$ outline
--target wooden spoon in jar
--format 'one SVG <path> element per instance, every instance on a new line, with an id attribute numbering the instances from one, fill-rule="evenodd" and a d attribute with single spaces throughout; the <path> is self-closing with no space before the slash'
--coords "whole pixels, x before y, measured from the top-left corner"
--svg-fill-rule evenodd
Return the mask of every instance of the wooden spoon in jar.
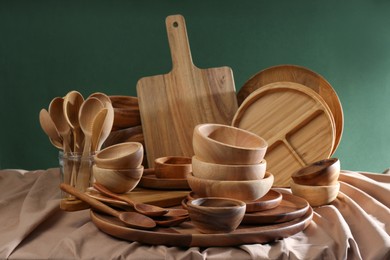
<path id="1" fill-rule="evenodd" d="M 72 130 L 73 134 L 73 140 L 74 146 L 73 151 L 76 152 L 81 152 L 82 150 L 83 135 L 79 125 L 79 118 L 78 120 L 79 112 L 80 108 L 84 101 L 84 99 L 82 95 L 77 91 L 71 91 L 65 96 L 63 104 L 63 109 L 65 118 Z"/>
<path id="2" fill-rule="evenodd" d="M 119 212 L 99 201 L 79 191 L 75 188 L 71 186 L 61 182 L 60 187 L 61 189 L 66 192 L 89 204 L 93 208 L 100 211 L 118 218 L 125 224 L 130 227 L 134 228 L 143 229 L 152 229 L 156 226 L 156 222 L 152 219 L 146 216 L 136 212 Z"/>
<path id="3" fill-rule="evenodd" d="M 60 97 L 56 97 L 50 102 L 49 107 L 49 114 L 57 128 L 59 133 L 63 140 L 63 149 L 65 153 L 67 153 L 71 151 L 71 142 L 72 144 L 71 135 L 71 129 L 65 117 L 63 107 L 64 99 Z"/>
<path id="4" fill-rule="evenodd" d="M 40 113 L 39 114 L 39 119 L 41 127 L 46 134 L 49 138 L 50 142 L 57 148 L 63 150 L 62 138 L 61 137 L 58 130 L 49 113 L 46 109 L 41 109 Z"/>

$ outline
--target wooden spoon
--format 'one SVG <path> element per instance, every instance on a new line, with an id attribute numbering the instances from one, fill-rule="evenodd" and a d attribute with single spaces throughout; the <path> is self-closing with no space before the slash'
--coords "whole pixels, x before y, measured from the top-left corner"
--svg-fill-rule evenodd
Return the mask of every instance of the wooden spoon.
<path id="1" fill-rule="evenodd" d="M 94 183 L 93 186 L 95 188 L 100 192 L 106 195 L 119 200 L 124 201 L 130 205 L 138 212 L 145 215 L 150 216 L 160 216 L 164 215 L 168 213 L 168 209 L 166 209 L 156 206 L 147 204 L 137 203 L 129 198 L 120 196 L 115 193 L 112 192 L 107 189 L 102 185 L 98 183 Z"/>
<path id="2" fill-rule="evenodd" d="M 156 222 L 152 219 L 144 215 L 140 214 L 136 212 L 119 212 L 99 201 L 79 191 L 73 187 L 67 184 L 61 183 L 60 186 L 61 189 L 66 192 L 89 204 L 93 208 L 100 211 L 118 218 L 125 224 L 130 227 L 134 228 L 143 229 L 152 229 L 156 226 Z"/>
<path id="3" fill-rule="evenodd" d="M 111 132 L 114 120 L 114 110 L 111 104 L 112 103 L 104 103 L 104 110 L 106 110 L 106 112 L 100 112 L 95 119 L 93 123 L 92 136 L 92 151 L 96 151 L 101 150 L 101 148 L 103 144 L 110 134 Z M 100 113 L 104 114 L 105 115 L 100 115 Z"/>
<path id="4" fill-rule="evenodd" d="M 105 94 L 100 92 L 96 92 L 92 94 L 87 98 L 94 97 L 98 99 L 103 103 L 106 103 L 107 102 L 111 104 L 111 99 Z"/>
<path id="5" fill-rule="evenodd" d="M 108 109 L 107 108 L 103 108 L 96 116 L 94 120 L 92 128 L 91 145 L 91 151 L 96 151 L 99 149 L 97 149 L 102 130 L 105 120 L 107 116 Z"/>
<path id="6" fill-rule="evenodd" d="M 50 102 L 49 107 L 49 111 L 48 111 L 53 121 L 57 128 L 59 133 L 63 140 L 63 149 L 65 153 L 67 153 L 71 151 L 71 142 L 72 144 L 71 137 L 71 129 L 65 117 L 63 107 L 64 99 L 61 97 L 56 97 Z"/>
<path id="7" fill-rule="evenodd" d="M 78 120 L 79 112 L 80 108 L 84 101 L 84 99 L 82 95 L 77 91 L 71 91 L 65 96 L 63 106 L 64 114 L 65 118 L 72 130 L 73 134 L 74 147 L 73 151 L 77 152 L 81 152 L 82 150 L 83 135 L 79 125 L 79 118 Z"/>
<path id="8" fill-rule="evenodd" d="M 39 114 L 39 119 L 41 127 L 46 134 L 49 138 L 50 142 L 57 148 L 63 150 L 63 146 L 62 139 L 56 126 L 51 117 L 49 113 L 46 109 L 41 109 L 40 113 Z"/>

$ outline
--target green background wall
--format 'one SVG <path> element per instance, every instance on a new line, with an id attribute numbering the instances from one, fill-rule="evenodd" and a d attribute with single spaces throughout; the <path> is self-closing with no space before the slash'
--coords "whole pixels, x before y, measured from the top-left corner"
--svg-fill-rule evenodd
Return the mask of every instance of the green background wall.
<path id="1" fill-rule="evenodd" d="M 144 0 L 140 1 L 0 1 L 0 168 L 41 169 L 57 166 L 57 150 L 52 147 L 39 125 L 38 116 L 40 108 L 46 108 L 53 97 L 63 96 L 70 90 L 78 90 L 85 96 L 98 91 L 109 94 L 136 95 L 136 81 L 142 77 L 170 72 L 171 62 L 164 21 L 166 16 L 179 13 L 185 16 L 194 63 L 199 67 L 206 68 L 228 65 L 233 69 L 237 90 L 255 73 L 268 67 L 281 64 L 294 64 L 304 66 L 320 74 L 330 82 L 338 94 L 343 106 L 345 119 L 343 138 L 335 155 L 340 158 L 343 169 L 381 172 L 390 165 L 390 155 L 388 151 L 390 144 L 390 107 L 388 102 L 390 95 L 390 1 L 382 0 L 319 1 L 313 0 L 296 1 L 236 0 L 157 1 Z"/>

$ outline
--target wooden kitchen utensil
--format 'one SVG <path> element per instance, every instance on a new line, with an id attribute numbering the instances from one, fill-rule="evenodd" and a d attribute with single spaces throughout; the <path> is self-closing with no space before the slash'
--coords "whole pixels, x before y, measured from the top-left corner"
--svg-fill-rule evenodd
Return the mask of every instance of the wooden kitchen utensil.
<path id="1" fill-rule="evenodd" d="M 335 141 L 335 125 L 334 120 L 326 104 L 320 96 L 314 91 L 300 84 L 291 82 L 276 82 L 263 87 L 255 91 L 242 103 L 235 116 L 232 123 L 234 126 L 248 130 L 262 137 L 267 141 L 269 146 L 265 158 L 267 162 L 267 169 L 275 175 L 274 186 L 284 187 L 289 186 L 290 178 L 293 172 L 308 164 L 325 158 L 329 158 L 332 153 Z"/>
<path id="2" fill-rule="evenodd" d="M 137 84 L 137 91 L 141 118 L 149 167 L 154 167 L 154 159 L 165 156 L 186 156 L 190 157 L 193 155 L 192 142 L 193 127 L 201 123 L 211 123 L 230 124 L 237 109 L 237 101 L 235 93 L 235 86 L 231 68 L 227 67 L 200 69 L 193 65 L 184 18 L 180 15 L 173 15 L 166 18 L 166 25 L 173 66 L 172 70 L 167 74 L 141 78 Z"/>
<path id="3" fill-rule="evenodd" d="M 329 82 L 321 75 L 305 67 L 294 65 L 279 65 L 267 68 L 257 73 L 248 80 L 240 89 L 237 94 L 237 97 L 239 105 L 255 90 L 271 83 L 285 81 L 299 83 L 317 92 L 324 100 L 328 106 L 334 118 L 336 127 L 336 131 L 335 144 L 332 153 L 333 154 L 339 145 L 343 131 L 343 127 L 344 119 L 342 106 L 337 94 Z"/>

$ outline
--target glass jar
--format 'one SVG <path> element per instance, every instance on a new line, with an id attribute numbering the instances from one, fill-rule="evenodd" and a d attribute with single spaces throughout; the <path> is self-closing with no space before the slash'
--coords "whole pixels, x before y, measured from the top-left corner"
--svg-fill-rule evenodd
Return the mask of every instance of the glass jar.
<path id="1" fill-rule="evenodd" d="M 77 189 L 82 192 L 84 192 L 92 185 L 93 177 L 94 154 L 83 155 L 80 153 L 72 153 L 74 152 L 65 153 L 60 150 L 59 155 L 59 159 L 61 182 L 69 185 Z M 85 203 L 75 198 L 74 196 L 62 191 L 61 194 L 61 201 L 60 205 L 61 209 L 68 211 L 72 211 L 84 209 L 90 207 Z"/>

